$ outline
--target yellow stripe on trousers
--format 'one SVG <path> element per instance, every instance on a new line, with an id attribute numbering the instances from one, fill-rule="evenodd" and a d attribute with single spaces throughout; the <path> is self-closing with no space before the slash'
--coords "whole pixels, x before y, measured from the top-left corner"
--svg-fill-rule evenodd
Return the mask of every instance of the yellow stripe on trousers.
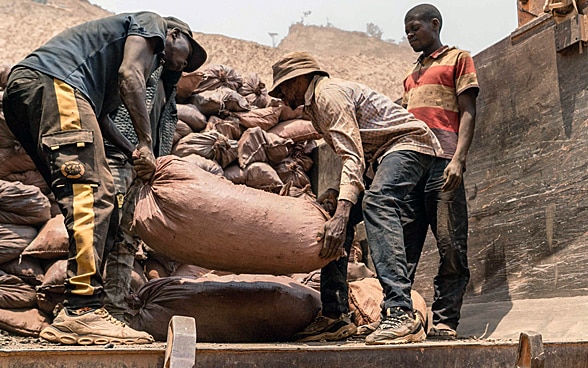
<path id="1" fill-rule="evenodd" d="M 94 238 L 94 213 L 93 206 L 94 202 L 93 189 L 90 184 L 73 184 L 73 202 L 74 222 L 73 229 L 76 246 L 77 275 L 70 278 L 70 283 L 75 286 L 72 293 L 80 295 L 93 295 L 94 289 L 91 285 L 91 277 L 96 274 L 96 267 L 93 244 Z"/>
<path id="2" fill-rule="evenodd" d="M 80 295 L 93 295 L 94 289 L 91 285 L 91 278 L 97 273 L 94 252 L 94 202 L 93 189 L 90 184 L 72 184 L 73 194 L 73 213 L 74 219 L 73 230 L 76 247 L 76 252 L 77 274 L 70 278 L 70 282 L 74 287 L 72 293 Z M 61 130 L 68 130 L 81 129 L 81 124 L 79 112 L 74 91 L 72 87 L 60 80 L 54 78 L 54 85 L 60 119 Z"/>
<path id="3" fill-rule="evenodd" d="M 61 130 L 81 129 L 80 117 L 73 88 L 64 82 L 54 78 L 54 84 L 60 118 Z"/>

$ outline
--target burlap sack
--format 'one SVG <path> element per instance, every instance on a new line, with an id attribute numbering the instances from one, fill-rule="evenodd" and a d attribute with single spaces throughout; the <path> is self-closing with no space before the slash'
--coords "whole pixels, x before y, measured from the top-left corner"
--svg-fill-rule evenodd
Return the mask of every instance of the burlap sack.
<path id="1" fill-rule="evenodd" d="M 290 139 L 295 142 L 298 142 L 308 140 L 314 140 L 321 139 L 321 135 L 317 132 L 313 126 L 311 121 L 308 120 L 298 119 L 283 121 L 279 123 L 267 131 L 278 136 L 285 139 Z"/>
<path id="2" fill-rule="evenodd" d="M 198 71 L 189 72 L 189 73 L 184 72 L 181 77 L 177 84 L 177 91 L 176 95 L 179 100 L 183 99 L 188 97 L 192 95 L 204 79 L 204 73 L 198 70 Z"/>
<path id="3" fill-rule="evenodd" d="M 8 274 L 0 270 L 0 309 L 19 309 L 32 307 L 36 305 L 36 293 L 34 287 L 26 283 L 17 276 Z"/>
<path id="4" fill-rule="evenodd" d="M 186 123 L 194 132 L 198 132 L 205 128 L 207 123 L 207 119 L 205 115 L 200 112 L 197 107 L 191 104 L 177 104 L 177 113 L 178 119 Z"/>
<path id="5" fill-rule="evenodd" d="M 246 176 L 245 185 L 252 188 L 275 193 L 279 193 L 283 187 L 284 184 L 275 169 L 268 164 L 263 162 L 256 162 L 249 164 L 246 168 Z"/>
<path id="6" fill-rule="evenodd" d="M 12 173 L 5 176 L 1 179 L 10 182 L 21 182 L 22 184 L 34 186 L 39 188 L 42 193 L 46 195 L 50 193 L 50 189 L 47 183 L 42 176 L 40 172 L 36 169 L 30 170 L 24 172 Z"/>
<path id="7" fill-rule="evenodd" d="M 25 249 L 23 250 L 22 255 L 35 257 L 41 259 L 55 259 L 67 257 L 69 246 L 69 237 L 64 222 L 64 215 L 57 215 L 45 223 L 37 235 Z"/>
<path id="8" fill-rule="evenodd" d="M 192 264 L 215 270 L 221 270 L 239 273 L 257 273 L 280 274 L 311 271 L 322 267 L 332 260 L 319 258 L 320 246 L 316 240 L 316 234 L 322 227 L 328 216 L 318 204 L 290 197 L 284 197 L 233 183 L 225 179 L 206 172 L 178 157 L 165 156 L 157 159 L 157 167 L 151 182 L 142 187 L 135 211 L 134 226 L 138 235 L 149 247 L 182 263 Z"/>
<path id="9" fill-rule="evenodd" d="M 284 139 L 274 134 L 265 131 L 258 127 L 246 129 L 239 141 L 237 149 L 239 165 L 243 168 L 254 162 L 266 162 L 270 164 L 275 165 L 279 163 L 288 156 L 292 149 L 293 141 L 288 139 Z"/>
<path id="10" fill-rule="evenodd" d="M 209 64 L 200 70 L 203 75 L 203 79 L 194 91 L 196 93 L 215 90 L 222 87 L 230 88 L 232 90 L 237 91 L 242 85 L 243 81 L 241 75 L 236 70 L 229 66 L 221 64 Z"/>
<path id="11" fill-rule="evenodd" d="M 354 314 L 354 323 L 359 326 L 379 321 L 381 317 L 381 304 L 383 300 L 383 290 L 379 281 L 377 278 L 366 278 L 349 282 L 349 299 L 350 309 Z M 414 310 L 418 313 L 426 329 L 428 322 L 428 315 L 426 302 L 422 296 L 415 290 L 411 290 L 411 296 Z"/>
<path id="12" fill-rule="evenodd" d="M 203 267 L 192 265 L 185 264 L 181 264 L 172 272 L 171 276 L 177 277 L 181 277 L 198 278 L 204 276 L 212 271 Z"/>
<path id="13" fill-rule="evenodd" d="M 240 124 L 239 119 L 232 116 L 229 116 L 224 119 L 216 116 L 211 116 L 206 126 L 205 131 L 209 131 L 213 130 L 217 131 L 232 140 L 238 141 L 240 138 L 242 133 Z"/>
<path id="14" fill-rule="evenodd" d="M 196 279 L 173 277 L 152 280 L 139 290 L 136 300 L 130 304 L 134 316 L 130 323 L 133 328 L 149 332 L 157 341 L 166 341 L 168 323 L 173 315 L 195 317 L 199 342 L 222 342 L 231 343 L 288 341 L 296 333 L 303 329 L 313 320 L 320 308 L 320 296 L 318 292 L 296 282 L 292 278 L 281 276 L 227 275 L 229 276 L 207 276 Z"/>
<path id="15" fill-rule="evenodd" d="M 282 107 L 269 107 L 265 108 L 260 108 L 249 110 L 251 111 L 232 113 L 238 118 L 241 125 L 246 128 L 251 128 L 258 127 L 266 131 L 272 128 L 278 124 L 279 119 Z"/>
<path id="16" fill-rule="evenodd" d="M 22 225 L 41 225 L 48 221 L 51 217 L 51 207 L 48 198 L 42 193 L 38 187 L 30 185 L 26 185 L 19 182 L 11 182 L 0 180 L 0 223 Z"/>
<path id="17" fill-rule="evenodd" d="M 192 154 L 184 157 L 185 160 L 190 162 L 204 170 L 215 175 L 219 176 L 223 176 L 224 172 L 222 168 L 216 161 L 208 159 L 196 154 Z"/>
<path id="18" fill-rule="evenodd" d="M 18 143 L 15 143 L 15 145 L 8 148 L 0 148 L 0 179 L 14 173 L 25 172 L 31 170 L 35 170 L 36 168 L 30 157 Z"/>
<path id="19" fill-rule="evenodd" d="M 304 170 L 301 164 L 296 159 L 290 158 L 285 158 L 284 160 L 274 167 L 275 170 L 284 184 L 290 183 L 292 187 L 304 188 L 310 184 L 310 179 Z"/>
<path id="20" fill-rule="evenodd" d="M 222 112 L 240 112 L 249 110 L 251 107 L 245 98 L 235 91 L 229 88 L 223 87 L 214 90 L 201 92 L 190 97 L 186 102 L 195 105 L 205 116 L 218 115 Z"/>
<path id="21" fill-rule="evenodd" d="M 3 330 L 23 336 L 32 337 L 38 337 L 40 332 L 50 324 L 50 319 L 44 314 L 37 309 L 16 309 L 14 310 L 0 309 L 0 330 Z"/>
<path id="22" fill-rule="evenodd" d="M 187 124 L 184 122 L 180 120 L 177 121 L 177 122 L 172 144 L 175 146 L 181 138 L 193 132 L 192 128 Z"/>
<path id="23" fill-rule="evenodd" d="M 248 73 L 242 77 L 243 82 L 242 85 L 238 90 L 239 93 L 245 97 L 250 104 L 259 108 L 263 108 L 267 107 L 271 100 L 266 87 L 257 73 Z"/>
<path id="24" fill-rule="evenodd" d="M 181 139 L 174 148 L 173 154 L 180 157 L 185 157 L 192 154 L 196 154 L 208 159 L 213 160 L 220 164 L 223 168 L 229 165 L 237 159 L 238 151 L 237 141 L 228 138 L 217 131 L 209 131 L 202 133 L 191 133 Z"/>
<path id="25" fill-rule="evenodd" d="M 143 265 L 142 265 L 137 261 L 134 262 L 134 267 L 131 274 L 131 289 L 135 292 L 136 292 L 148 281 L 145 274 Z"/>
<path id="26" fill-rule="evenodd" d="M 18 258 L 24 250 L 37 235 L 37 229 L 34 227 L 26 225 L 22 225 L 4 224 L 0 223 L 0 263 L 8 262 Z"/>
<path id="27" fill-rule="evenodd" d="M 235 184 L 245 184 L 246 182 L 247 177 L 247 173 L 246 169 L 242 169 L 238 164 L 232 164 L 225 168 L 224 171 L 223 176 Z"/>
<path id="28" fill-rule="evenodd" d="M 49 265 L 46 270 L 43 282 L 37 289 L 39 291 L 56 293 L 59 294 L 63 294 L 65 291 L 65 281 L 67 274 L 67 260 L 57 260 Z"/>
<path id="29" fill-rule="evenodd" d="M 11 274 L 17 276 L 30 285 L 36 286 L 41 284 L 44 279 L 44 271 L 38 259 L 32 257 L 24 256 L 6 263 L 0 264 L 0 269 L 8 274 Z"/>

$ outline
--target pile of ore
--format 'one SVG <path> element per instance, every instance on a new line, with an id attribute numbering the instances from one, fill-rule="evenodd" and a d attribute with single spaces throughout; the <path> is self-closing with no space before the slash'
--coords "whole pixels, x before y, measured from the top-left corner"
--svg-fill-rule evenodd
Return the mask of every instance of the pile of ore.
<path id="1" fill-rule="evenodd" d="M 314 198 L 307 173 L 313 164 L 310 155 L 319 137 L 310 121 L 302 119 L 301 111 L 295 111 L 268 96 L 264 85 L 254 73 L 241 77 L 235 70 L 223 65 L 211 65 L 202 71 L 185 75 L 178 85 L 178 121 L 172 154 L 189 159 L 205 170 L 239 184 L 284 196 Z M 304 274 L 275 276 L 271 275 L 237 275 L 182 263 L 157 253 L 144 244 L 136 255 L 131 289 L 128 296 L 131 315 L 129 319 L 132 326 L 148 331 L 160 340 L 164 340 L 169 320 L 173 314 L 193 315 L 196 319 L 200 341 L 232 342 L 283 341 L 312 321 L 320 307 L 319 281 L 320 271 Z M 46 184 L 29 157 L 8 129 L 0 110 L 0 329 L 13 334 L 36 337 L 62 307 L 68 248 L 68 238 L 63 218 Z M 352 311 L 369 311 L 357 313 L 359 323 L 367 323 L 377 319 L 381 290 L 376 285 L 350 298 Z M 358 262 L 350 262 L 349 279 L 359 283 L 364 279 L 373 281 L 374 274 Z M 0 72 L 0 87 L 5 86 L 7 71 Z"/>

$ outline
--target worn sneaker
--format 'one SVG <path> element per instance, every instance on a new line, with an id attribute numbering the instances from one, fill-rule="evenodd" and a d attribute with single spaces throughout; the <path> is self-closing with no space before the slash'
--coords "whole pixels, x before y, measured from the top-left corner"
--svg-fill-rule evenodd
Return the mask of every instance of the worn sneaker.
<path id="1" fill-rule="evenodd" d="M 350 319 L 348 315 L 344 314 L 335 319 L 324 316 L 320 312 L 316 319 L 302 331 L 294 336 L 294 340 L 298 342 L 325 341 L 336 341 L 345 339 L 355 334 L 357 330 L 356 326 Z"/>
<path id="2" fill-rule="evenodd" d="M 425 341 L 426 335 L 418 313 L 415 313 L 415 317 L 411 318 L 405 311 L 398 307 L 396 308 L 387 310 L 387 316 L 381 322 L 377 329 L 365 338 L 365 343 L 369 345 L 382 344 L 399 344 L 404 343 Z"/>
<path id="3" fill-rule="evenodd" d="M 455 329 L 446 324 L 442 323 L 439 323 L 431 327 L 427 335 L 427 339 L 444 340 L 453 340 L 457 339 L 457 333 Z"/>
<path id="4" fill-rule="evenodd" d="M 124 323 L 114 318 L 103 308 L 98 309 L 78 315 L 68 314 L 64 307 L 54 320 L 52 324 L 41 331 L 40 336 L 45 339 L 51 342 L 66 344 L 70 345 L 74 344 L 85 345 L 104 345 L 109 343 L 118 344 L 141 344 L 152 343 L 154 340 L 152 336 L 145 332 L 135 330 L 129 327 Z"/>

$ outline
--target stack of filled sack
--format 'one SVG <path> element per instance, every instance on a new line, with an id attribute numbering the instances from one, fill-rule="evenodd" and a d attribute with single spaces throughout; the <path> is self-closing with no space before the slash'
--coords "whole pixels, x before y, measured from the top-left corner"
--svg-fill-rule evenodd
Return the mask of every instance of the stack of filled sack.
<path id="1" fill-rule="evenodd" d="M 179 157 L 201 170 L 229 181 L 277 197 L 295 197 L 299 201 L 314 202 L 308 172 L 313 164 L 310 155 L 320 137 L 310 121 L 302 119 L 301 110 L 292 110 L 280 101 L 270 98 L 264 85 L 254 73 L 243 76 L 226 65 L 210 65 L 201 71 L 184 75 L 178 85 L 178 122 L 174 138 L 173 157 Z M 196 317 L 199 341 L 224 342 L 253 342 L 286 341 L 312 321 L 320 309 L 319 271 L 293 274 L 273 271 L 254 275 L 243 272 L 192 264 L 175 256 L 174 252 L 164 254 L 143 243 L 136 256 L 129 299 L 130 312 L 129 322 L 135 328 L 150 332 L 158 340 L 165 341 L 169 321 L 174 314 Z M 68 249 L 68 238 L 62 216 L 46 184 L 26 153 L 11 133 L 0 114 L 0 330 L 27 336 L 38 336 L 41 329 L 48 325 L 62 306 Z M 350 303 L 358 325 L 377 321 L 382 291 L 374 275 L 352 254 L 349 277 L 352 283 Z M 0 69 L 0 82 L 5 83 L 8 68 Z M 199 201 L 199 198 L 186 198 L 185 201 Z M 227 219 L 226 226 L 231 227 L 231 219 Z M 274 221 L 266 219 L 269 227 Z M 199 239 L 192 239 L 196 247 Z"/>

